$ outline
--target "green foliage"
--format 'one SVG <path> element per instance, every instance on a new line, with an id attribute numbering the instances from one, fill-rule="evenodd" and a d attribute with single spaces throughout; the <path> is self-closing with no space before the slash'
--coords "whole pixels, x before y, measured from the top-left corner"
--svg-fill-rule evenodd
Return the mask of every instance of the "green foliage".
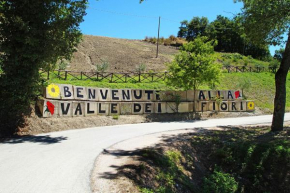
<path id="1" fill-rule="evenodd" d="M 65 70 L 67 68 L 68 64 L 66 61 L 62 60 L 61 60 L 58 65 L 58 69 L 61 70 Z"/>
<path id="2" fill-rule="evenodd" d="M 141 73 L 145 72 L 147 67 L 146 64 L 142 63 L 138 65 L 137 65 L 135 70 L 136 70 L 137 73 Z"/>
<path id="3" fill-rule="evenodd" d="M 180 50 L 180 53 L 176 55 L 172 63 L 166 64 L 168 65 L 169 77 L 167 81 L 167 84 L 186 90 L 194 89 L 198 89 L 201 84 L 212 82 L 219 82 L 221 75 L 220 65 L 214 63 L 215 59 L 213 55 L 214 51 L 213 50 L 213 45 L 215 45 L 215 42 L 211 41 L 206 42 L 208 38 L 204 37 L 200 37 L 189 43 L 182 46 Z"/>
<path id="4" fill-rule="evenodd" d="M 238 0 L 244 3 L 243 12 L 241 15 L 243 18 L 243 24 L 246 30 L 247 35 L 251 38 L 251 40 L 257 43 L 262 43 L 266 42 L 275 45 L 281 44 L 283 40 L 283 34 L 288 33 L 289 30 L 290 2 L 289 0 L 278 1 L 268 0 L 258 0 L 254 1 L 246 0 Z"/>
<path id="5" fill-rule="evenodd" d="M 280 50 L 275 50 L 275 53 L 273 57 L 274 58 L 280 62 L 282 61 L 284 55 L 285 49 L 283 48 L 278 49 Z"/>
<path id="6" fill-rule="evenodd" d="M 119 119 L 119 115 L 114 115 L 111 117 L 115 120 L 118 120 Z"/>
<path id="7" fill-rule="evenodd" d="M 217 40 L 218 44 L 215 47 L 215 51 L 224 52 L 229 52 L 233 53 L 237 52 L 244 55 L 252 55 L 256 58 L 265 60 L 270 57 L 270 53 L 267 45 L 263 44 L 264 45 L 255 45 L 251 42 L 250 42 L 245 33 L 241 23 L 241 20 L 238 16 L 232 19 L 219 15 L 213 22 L 209 23 L 207 18 L 203 17 L 201 18 L 195 17 L 189 22 L 186 20 L 182 21 L 180 29 L 178 33 L 178 37 L 186 38 L 189 42 L 193 40 L 199 36 L 207 36 L 211 40 Z"/>
<path id="8" fill-rule="evenodd" d="M 103 61 L 103 62 L 99 64 L 95 64 L 96 72 L 100 73 L 104 73 L 109 67 L 109 63 L 107 61 Z"/>
<path id="9" fill-rule="evenodd" d="M 45 69 L 50 65 L 54 66 L 55 63 L 61 59 L 70 59 L 71 56 L 81 38 L 81 33 L 79 29 L 79 25 L 83 20 L 86 8 L 87 0 L 73 0 L 69 1 L 63 0 L 55 1 L 51 0 L 45 1 L 37 1 L 23 0 L 19 1 L 7 0 L 0 0 L 0 35 L 1 39 L 0 46 L 1 53 L 0 58 L 0 68 L 4 71 L 0 78 L 0 101 L 6 101 L 0 105 L 0 131 L 2 135 L 10 135 L 14 133 L 19 126 L 24 126 L 24 116 L 30 115 L 30 108 L 31 102 L 39 92 L 41 84 L 39 73 L 40 67 Z"/>
<path id="10" fill-rule="evenodd" d="M 238 188 L 238 184 L 232 176 L 231 178 L 231 175 L 227 173 L 225 173 L 218 169 L 215 169 L 212 174 L 208 177 L 204 179 L 204 183 L 203 192 L 206 193 L 232 193 L 236 192 Z"/>
<path id="11" fill-rule="evenodd" d="M 189 190 L 193 191 L 193 186 L 190 182 L 190 179 L 183 173 L 183 169 L 180 162 L 181 162 L 182 156 L 181 152 L 180 152 L 176 150 L 171 150 L 167 151 L 163 154 L 153 149 L 145 149 L 141 151 L 144 158 L 152 160 L 152 161 L 157 168 L 158 166 L 158 172 L 155 178 L 159 185 L 158 186 L 154 191 L 155 192 L 165 193 L 170 192 L 176 192 L 176 184 L 178 184 L 180 189 L 181 188 L 185 188 L 185 187 Z M 150 189 L 144 188 L 146 189 L 141 189 L 144 191 L 151 191 Z"/>

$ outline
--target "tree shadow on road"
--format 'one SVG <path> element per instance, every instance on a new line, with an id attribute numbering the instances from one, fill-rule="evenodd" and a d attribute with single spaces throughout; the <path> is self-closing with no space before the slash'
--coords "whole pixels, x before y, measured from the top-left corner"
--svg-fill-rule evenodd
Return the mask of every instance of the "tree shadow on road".
<path id="1" fill-rule="evenodd" d="M 65 140 L 67 140 L 67 137 L 61 137 L 63 136 L 57 137 L 51 137 L 50 135 L 40 136 L 34 136 L 30 135 L 32 136 L 17 137 L 6 139 L 6 140 L 1 142 L 1 143 L 6 144 L 16 144 L 29 142 L 32 143 L 39 143 L 45 145 L 59 143 Z"/>

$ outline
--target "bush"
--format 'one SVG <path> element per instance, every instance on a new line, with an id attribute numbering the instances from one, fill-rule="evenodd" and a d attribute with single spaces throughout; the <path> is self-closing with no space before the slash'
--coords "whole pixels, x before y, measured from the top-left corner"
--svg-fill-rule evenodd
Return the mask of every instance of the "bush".
<path id="1" fill-rule="evenodd" d="M 235 180 L 230 174 L 224 173 L 218 169 L 215 169 L 213 173 L 209 177 L 204 179 L 204 183 L 203 190 L 204 193 L 231 193 L 236 192 L 238 188 L 238 184 Z"/>
<path id="2" fill-rule="evenodd" d="M 97 64 L 95 65 L 96 69 L 96 72 L 104 73 L 108 68 L 109 67 L 109 63 L 107 61 L 103 61 L 101 64 Z"/>
<path id="3" fill-rule="evenodd" d="M 147 67 L 146 64 L 140 63 L 142 64 L 137 65 L 135 70 L 136 70 L 137 73 L 141 73 L 145 71 Z"/>

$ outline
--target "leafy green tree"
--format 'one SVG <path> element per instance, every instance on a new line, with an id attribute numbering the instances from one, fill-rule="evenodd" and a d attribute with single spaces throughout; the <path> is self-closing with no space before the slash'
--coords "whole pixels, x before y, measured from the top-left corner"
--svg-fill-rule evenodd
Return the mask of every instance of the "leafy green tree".
<path id="1" fill-rule="evenodd" d="M 191 41 L 198 37 L 199 36 L 206 36 L 206 31 L 208 24 L 209 23 L 207 18 L 205 17 L 195 17 L 188 23 L 186 20 L 182 22 L 181 23 L 180 31 L 177 33 L 180 35 L 185 33 L 186 31 L 186 40 Z M 188 28 L 185 28 L 186 26 Z M 185 27 L 183 27 L 184 25 Z"/>
<path id="2" fill-rule="evenodd" d="M 275 75 L 275 82 L 276 90 L 274 104 L 274 111 L 271 129 L 274 131 L 279 131 L 283 130 L 284 116 L 285 112 L 286 96 L 286 80 L 290 65 L 290 25 L 289 27 L 290 19 L 290 0 L 272 1 L 274 0 L 238 0 L 244 3 L 243 11 L 240 15 L 243 17 L 245 29 L 247 34 L 254 42 L 263 44 L 264 42 L 269 43 L 273 45 L 278 45 L 283 43 L 283 36 L 286 32 L 289 35 L 286 41 L 286 45 L 284 54 L 279 68 Z"/>
<path id="3" fill-rule="evenodd" d="M 221 75 L 221 66 L 214 63 L 215 59 L 214 54 L 213 56 L 214 50 L 214 46 L 216 45 L 217 41 L 208 41 L 208 37 L 198 37 L 193 41 L 188 43 L 182 46 L 179 53 L 177 54 L 172 62 L 168 64 L 168 68 L 169 76 L 167 82 L 170 85 L 187 90 L 193 89 L 194 90 L 198 89 L 201 84 L 207 84 L 215 82 L 219 82 Z"/>
<path id="4" fill-rule="evenodd" d="M 275 53 L 273 58 L 277 59 L 280 63 L 282 61 L 285 50 L 284 48 L 280 48 L 279 50 L 275 50 Z"/>
<path id="5" fill-rule="evenodd" d="M 87 0 L 47 0 L 43 1 L 19 0 L 0 0 L 0 62 L 0 68 L 4 71 L 0 78 L 0 99 L 1 103 L 0 108 L 0 135 L 10 135 L 14 133 L 19 126 L 25 126 L 25 121 L 24 117 L 30 115 L 31 110 L 30 107 L 32 99 L 34 99 L 40 85 L 40 80 L 39 69 L 55 63 L 59 60 L 63 59 L 69 59 L 74 51 L 76 46 L 81 39 L 81 33 L 79 29 L 79 25 L 83 20 L 86 8 Z"/>
<path id="6" fill-rule="evenodd" d="M 183 20 L 181 23 L 181 27 L 180 25 L 177 37 L 182 38 L 187 38 L 188 30 L 188 21 L 187 20 Z"/>

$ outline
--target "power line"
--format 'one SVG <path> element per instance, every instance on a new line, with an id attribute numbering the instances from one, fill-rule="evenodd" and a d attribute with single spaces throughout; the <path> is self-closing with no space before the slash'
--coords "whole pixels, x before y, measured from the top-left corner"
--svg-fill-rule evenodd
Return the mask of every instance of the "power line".
<path id="1" fill-rule="evenodd" d="M 122 15 L 136 17 L 143 18 L 158 19 L 158 17 L 150 16 L 139 15 L 128 13 L 124 13 L 111 11 L 107 10 L 99 9 L 88 7 L 88 9 L 96 10 L 97 11 L 109 13 L 117 15 Z"/>

